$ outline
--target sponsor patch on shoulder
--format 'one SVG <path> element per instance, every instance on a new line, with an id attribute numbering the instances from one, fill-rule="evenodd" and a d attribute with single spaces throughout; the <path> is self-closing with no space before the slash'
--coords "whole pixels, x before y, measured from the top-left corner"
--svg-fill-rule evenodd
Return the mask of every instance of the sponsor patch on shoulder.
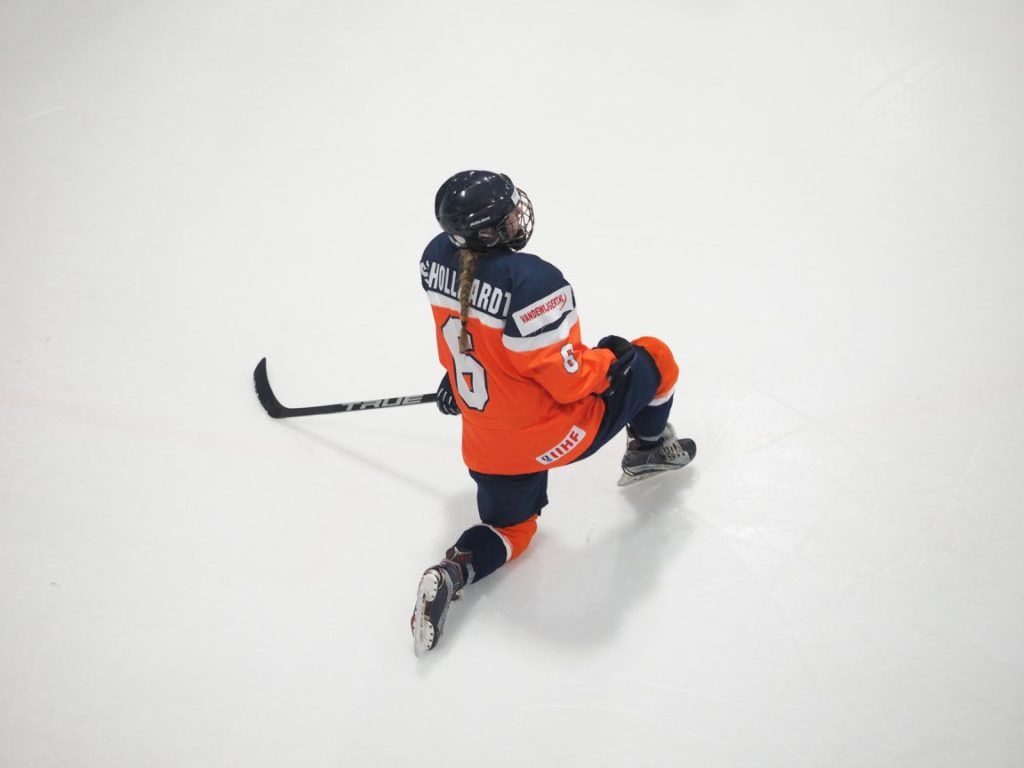
<path id="1" fill-rule="evenodd" d="M 575 450 L 581 444 L 587 433 L 579 427 L 574 425 L 562 441 L 550 450 L 535 459 L 543 465 L 547 465 L 551 464 Z"/>
<path id="2" fill-rule="evenodd" d="M 526 307 L 512 313 L 519 331 L 524 337 L 552 323 L 574 308 L 574 301 L 571 287 L 567 285 Z"/>

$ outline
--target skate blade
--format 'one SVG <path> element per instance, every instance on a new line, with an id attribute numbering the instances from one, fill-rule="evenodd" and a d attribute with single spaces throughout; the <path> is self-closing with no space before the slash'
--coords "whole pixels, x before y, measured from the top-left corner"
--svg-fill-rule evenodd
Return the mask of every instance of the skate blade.
<path id="1" fill-rule="evenodd" d="M 422 612 L 418 610 L 416 618 L 414 619 L 413 634 L 414 644 L 413 649 L 415 657 L 420 657 L 433 647 L 434 636 L 433 629 L 429 622 L 422 617 Z"/>
<path id="2" fill-rule="evenodd" d="M 436 637 L 436 633 L 434 627 L 426 617 L 425 612 L 427 604 L 436 597 L 439 585 L 435 577 L 431 574 L 425 574 L 421 580 L 417 590 L 417 601 L 412 622 L 412 630 L 414 642 L 414 653 L 418 658 L 433 648 Z"/>
<path id="3" fill-rule="evenodd" d="M 617 483 L 618 487 L 624 487 L 638 483 L 655 477 L 664 475 L 683 468 L 690 463 L 653 470 L 644 473 L 633 475 L 623 472 Z"/>
<path id="4" fill-rule="evenodd" d="M 654 471 L 638 475 L 632 475 L 625 473 L 622 474 L 617 483 L 618 487 L 624 487 L 639 483 L 658 475 L 664 474 L 665 471 Z"/>

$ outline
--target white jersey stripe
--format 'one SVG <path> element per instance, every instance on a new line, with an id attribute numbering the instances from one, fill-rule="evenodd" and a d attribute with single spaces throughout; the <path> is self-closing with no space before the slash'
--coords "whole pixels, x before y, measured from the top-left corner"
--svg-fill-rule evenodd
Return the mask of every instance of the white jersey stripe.
<path id="1" fill-rule="evenodd" d="M 566 313 L 574 309 L 574 299 L 571 287 L 566 285 L 528 306 L 511 313 L 519 332 L 523 336 L 527 336 L 542 328 L 555 322 Z"/>
<path id="2" fill-rule="evenodd" d="M 457 313 L 461 312 L 459 301 L 449 296 L 433 291 L 427 290 L 426 293 L 431 305 L 451 310 Z M 468 314 L 470 318 L 476 319 L 486 326 L 498 329 L 504 329 L 505 325 L 505 321 L 482 312 L 475 308 L 471 307 Z"/>
<path id="3" fill-rule="evenodd" d="M 568 338 L 571 330 L 578 320 L 577 312 L 573 310 L 563 316 L 562 322 L 556 328 L 535 336 L 521 337 L 513 337 L 506 334 L 502 337 L 503 344 L 507 349 L 517 352 L 527 352 L 544 348 Z"/>
<path id="4" fill-rule="evenodd" d="M 660 397 L 653 399 L 649 404 L 649 406 L 657 406 L 665 403 L 673 396 L 674 392 L 674 386 L 668 393 Z"/>

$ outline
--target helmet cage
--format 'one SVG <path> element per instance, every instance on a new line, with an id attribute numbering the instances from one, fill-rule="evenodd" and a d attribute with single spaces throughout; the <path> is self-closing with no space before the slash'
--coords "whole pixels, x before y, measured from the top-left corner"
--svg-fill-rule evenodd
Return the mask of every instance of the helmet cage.
<path id="1" fill-rule="evenodd" d="M 516 251 L 521 250 L 531 238 L 534 225 L 534 213 L 531 200 L 522 189 L 516 188 L 511 199 L 515 207 L 508 214 L 495 224 L 475 231 L 473 237 L 487 248 L 507 247 Z M 455 235 L 451 240 L 457 245 L 462 246 L 466 244 L 466 239 Z"/>

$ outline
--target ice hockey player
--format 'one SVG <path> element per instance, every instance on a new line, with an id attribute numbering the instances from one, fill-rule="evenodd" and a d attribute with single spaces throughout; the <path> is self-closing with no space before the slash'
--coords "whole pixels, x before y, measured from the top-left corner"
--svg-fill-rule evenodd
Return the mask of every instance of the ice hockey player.
<path id="1" fill-rule="evenodd" d="M 547 503 L 548 470 L 586 458 L 626 427 L 628 436 L 620 486 L 687 465 L 697 452 L 692 439 L 678 439 L 668 419 L 679 369 L 668 346 L 653 336 L 630 340 L 608 335 L 592 348 L 583 343 L 573 289 L 558 269 L 535 255 L 521 252 L 531 237 L 535 218 L 530 198 L 505 175 L 486 171 L 464 171 L 446 180 L 435 196 L 435 216 L 443 231 L 428 244 L 420 261 L 421 281 L 432 308 L 439 359 L 446 371 L 438 389 L 438 408 L 447 415 L 462 415 L 462 455 L 476 486 L 480 523 L 465 530 L 441 561 L 421 576 L 411 623 L 416 655 L 435 647 L 441 638 L 449 605 L 463 587 L 482 579 L 524 552 L 536 531 L 538 517 Z"/>

